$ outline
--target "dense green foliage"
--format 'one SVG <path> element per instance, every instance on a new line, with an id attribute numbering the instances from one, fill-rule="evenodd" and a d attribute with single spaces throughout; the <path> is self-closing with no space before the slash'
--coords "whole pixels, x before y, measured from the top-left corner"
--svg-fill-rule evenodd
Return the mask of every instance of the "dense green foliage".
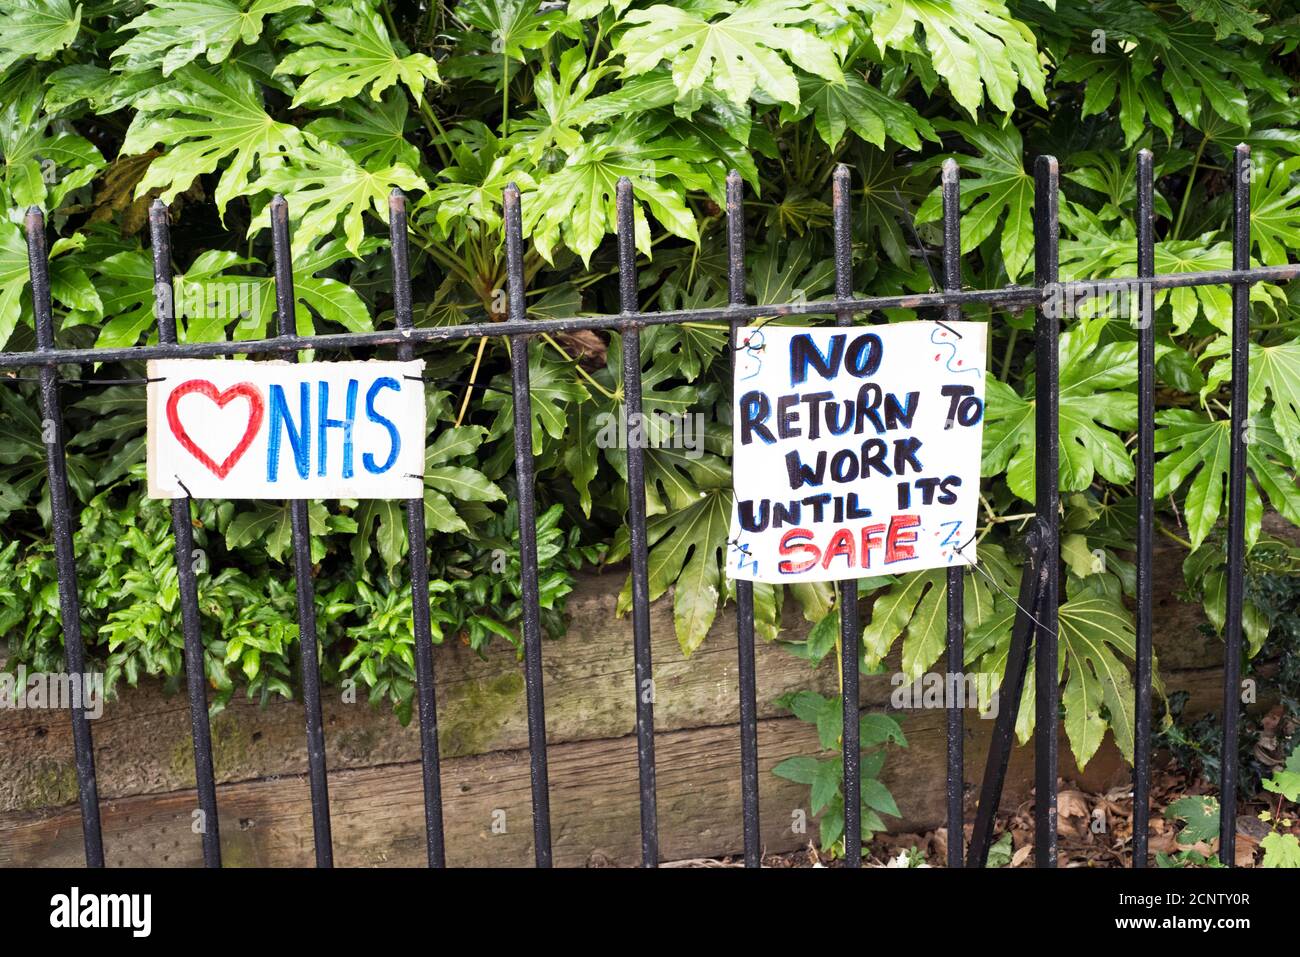
<path id="1" fill-rule="evenodd" d="M 154 337 L 149 251 L 141 244 L 145 205 L 157 195 L 172 204 L 184 339 L 259 338 L 270 328 L 268 200 L 284 192 L 293 217 L 300 330 L 365 330 L 391 323 L 384 200 L 394 186 L 410 193 L 418 323 L 504 318 L 501 190 L 511 180 L 523 190 L 530 317 L 617 311 L 612 241 L 616 179 L 632 177 L 644 308 L 716 305 L 726 301 L 720 207 L 729 168 L 748 183 L 749 296 L 763 304 L 829 293 L 829 176 L 837 162 L 853 167 L 855 292 L 882 293 L 932 289 L 939 162 L 952 155 L 962 163 L 964 283 L 979 288 L 1031 279 L 1031 157 L 1050 152 L 1062 161 L 1062 273 L 1068 278 L 1134 274 L 1135 150 L 1153 148 L 1157 165 L 1157 271 L 1193 271 L 1230 265 L 1230 147 L 1252 145 L 1253 258 L 1266 264 L 1295 259 L 1300 248 L 1299 15 L 1295 2 L 1079 0 L 703 0 L 666 4 L 637 0 L 479 0 L 426 4 L 388 0 L 160 0 L 74 4 L 71 0 L 0 0 L 0 198 L 0 344 L 29 349 L 33 336 L 20 211 L 32 203 L 51 211 L 54 303 L 64 344 L 127 345 Z M 1129 319 L 1087 314 L 1066 320 L 1060 345 L 1065 588 L 1061 636 L 1066 732 L 1081 764 L 1111 729 L 1125 754 L 1132 751 L 1131 620 L 1136 347 Z M 447 385 L 433 397 L 428 501 L 440 636 L 515 640 L 511 426 L 505 343 L 497 337 L 431 352 L 432 369 Z M 141 498 L 142 398 L 138 390 L 113 388 L 84 392 L 71 407 L 71 483 L 82 512 L 79 545 L 90 642 L 124 677 L 179 671 L 178 611 L 165 512 Z M 725 328 L 697 324 L 647 330 L 642 342 L 647 411 L 702 412 L 709 427 L 699 459 L 665 447 L 648 451 L 652 598 L 672 590 L 677 635 L 686 655 L 699 646 L 731 587 L 722 572 L 730 499 Z M 1158 490 L 1161 531 L 1187 548 L 1186 581 L 1222 625 L 1230 294 L 1220 286 L 1158 294 Z M 601 416 L 621 404 L 621 344 L 616 335 L 540 336 L 530 353 L 539 490 L 547 511 L 543 579 L 553 627 L 577 562 L 626 556 L 624 456 L 594 440 Z M 375 693 L 410 707 L 411 657 L 401 512 L 391 502 L 312 506 L 327 676 L 358 673 Z M 207 504 L 198 511 L 212 683 L 289 694 L 294 639 L 283 509 Z M 39 430 L 29 383 L 9 383 L 0 397 L 1 622 L 23 660 L 53 661 L 59 654 Z M 1003 591 L 1015 590 L 1020 529 L 1034 497 L 1031 316 L 970 310 L 992 324 L 981 561 Z M 1265 505 L 1300 525 L 1300 322 L 1290 289 L 1260 284 L 1253 289 L 1249 541 L 1257 549 Z M 942 577 L 932 572 L 873 580 L 862 667 L 873 670 L 898 643 L 910 677 L 931 668 L 943 652 Z M 968 667 L 1001 672 L 1014 607 L 985 577 L 967 575 Z M 789 588 L 816 629 L 793 649 L 816 664 L 836 646 L 832 589 Z M 784 589 L 756 587 L 759 634 L 777 639 Z M 1273 624 L 1270 609 L 1252 602 L 1244 620 L 1253 653 Z"/>

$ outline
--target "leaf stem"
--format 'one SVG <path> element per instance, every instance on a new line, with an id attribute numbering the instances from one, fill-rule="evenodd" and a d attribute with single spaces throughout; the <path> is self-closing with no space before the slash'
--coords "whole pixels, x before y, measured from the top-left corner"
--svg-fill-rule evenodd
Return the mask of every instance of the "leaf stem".
<path id="1" fill-rule="evenodd" d="M 1188 177 L 1177 220 L 1170 238 L 1175 240 L 1181 238 L 1181 231 L 1187 209 L 1190 203 L 1192 189 L 1197 171 L 1205 149 L 1210 137 L 1204 136 L 1196 151 L 1193 163 L 1188 175 Z"/>

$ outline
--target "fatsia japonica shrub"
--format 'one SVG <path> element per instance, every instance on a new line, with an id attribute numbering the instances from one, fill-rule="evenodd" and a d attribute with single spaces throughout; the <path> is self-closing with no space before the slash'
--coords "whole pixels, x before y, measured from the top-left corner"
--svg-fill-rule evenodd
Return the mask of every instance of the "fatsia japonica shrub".
<path id="1" fill-rule="evenodd" d="M 417 323 L 431 325 L 505 318 L 502 189 L 511 181 L 522 189 L 529 318 L 617 311 L 614 189 L 620 176 L 632 179 L 642 307 L 667 309 L 726 303 L 722 207 L 728 170 L 747 183 L 748 297 L 764 304 L 831 293 L 829 180 L 839 162 L 853 169 L 855 293 L 921 292 L 935 287 L 939 165 L 950 155 L 961 163 L 963 284 L 985 288 L 1032 279 L 1032 156 L 1049 152 L 1061 158 L 1061 272 L 1067 279 L 1135 274 L 1135 150 L 1155 151 L 1158 272 L 1196 271 L 1230 266 L 1230 148 L 1252 145 L 1252 261 L 1273 264 L 1300 254 L 1300 106 L 1296 100 L 1300 10 L 1291 2 L 960 0 L 616 0 L 439 2 L 270 0 L 0 0 L 0 197 L 0 342 L 13 351 L 34 342 L 21 215 L 32 204 L 50 212 L 52 292 L 61 343 L 85 346 L 142 344 L 156 337 L 145 209 L 157 197 L 172 206 L 179 329 L 184 341 L 261 338 L 273 329 L 267 203 L 278 192 L 290 201 L 299 331 L 371 330 L 391 323 L 386 198 L 395 187 L 408 193 Z M 1110 730 L 1126 756 L 1132 752 L 1134 469 L 1136 334 L 1129 319 L 1088 307 L 1064 321 L 1061 339 L 1062 679 L 1067 740 L 1084 765 Z M 518 641 L 511 401 L 505 340 L 487 337 L 428 352 L 432 378 L 427 497 L 439 639 Z M 730 502 L 727 329 L 719 323 L 647 328 L 641 342 L 646 411 L 698 415 L 705 426 L 691 449 L 669 441 L 646 451 L 651 597 L 670 594 L 682 653 L 697 649 L 732 591 L 723 569 Z M 175 589 L 160 512 L 141 498 L 143 395 L 113 387 L 70 397 L 72 487 L 80 509 L 90 640 L 125 677 L 180 671 Z M 625 453 L 599 436 L 622 403 L 622 343 L 617 333 L 539 335 L 529 351 L 539 495 L 546 513 L 542 585 L 554 633 L 577 565 L 627 556 Z M 1205 286 L 1156 294 L 1159 530 L 1184 550 L 1187 588 L 1223 625 L 1230 307 L 1226 288 Z M 1034 464 L 1032 315 L 970 309 L 991 327 L 979 574 L 966 573 L 967 668 L 1000 674 L 1006 655 Z M 404 527 L 392 502 L 313 505 L 327 676 L 356 676 L 409 712 L 412 640 L 403 609 Z M 283 508 L 223 504 L 200 512 L 211 564 L 200 572 L 214 633 L 208 664 L 214 685 L 291 693 Z M 1300 322 L 1288 287 L 1253 287 L 1248 512 L 1249 545 L 1296 559 L 1261 530 L 1266 510 L 1300 525 Z M 41 447 L 29 383 L 5 382 L 0 473 L 4 619 L 18 658 L 58 656 L 58 623 L 23 613 L 33 593 L 52 608 Z M 943 575 L 928 571 L 867 581 L 862 668 L 873 670 L 897 647 L 909 679 L 934 667 L 944 650 Z M 839 612 L 831 586 L 755 587 L 758 634 L 778 641 L 784 604 L 793 598 L 813 629 L 790 650 L 817 664 L 836 646 Z M 786 770 L 835 810 L 834 774 L 806 762 Z M 1248 600 L 1245 623 L 1252 654 L 1271 628 L 1267 610 Z M 895 806 L 884 788 L 866 787 L 870 827 Z M 810 721 L 826 710 L 813 695 L 784 703 Z M 873 742 L 903 745 L 901 730 L 880 727 Z M 1018 733 L 1029 735 L 1034 709 L 1022 707 Z M 859 321 L 912 318 L 904 310 Z"/>

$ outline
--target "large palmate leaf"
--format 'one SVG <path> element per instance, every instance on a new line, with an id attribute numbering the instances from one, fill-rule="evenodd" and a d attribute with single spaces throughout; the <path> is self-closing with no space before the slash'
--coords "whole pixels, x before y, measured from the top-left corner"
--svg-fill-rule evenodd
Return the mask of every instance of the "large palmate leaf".
<path id="1" fill-rule="evenodd" d="M 281 61 L 274 73 L 303 76 L 292 106 L 303 104 L 326 105 L 359 95 L 368 87 L 371 100 L 379 101 L 383 91 L 399 82 L 404 84 L 418 103 L 422 101 L 425 84 L 440 79 L 434 59 L 422 53 L 408 54 L 400 41 L 393 41 L 379 12 L 343 5 L 324 7 L 323 14 L 327 22 L 298 23 L 284 31 L 281 37 L 301 47 Z"/>
<path id="2" fill-rule="evenodd" d="M 394 188 L 425 191 L 429 187 L 420 176 L 404 164 L 396 164 L 380 169 L 368 169 L 358 164 L 344 149 L 322 140 L 309 140 L 308 144 L 290 151 L 285 164 L 267 172 L 249 187 L 252 192 L 269 191 L 284 194 L 293 223 L 293 245 L 296 253 L 308 249 L 319 237 L 333 235 L 340 219 L 348 250 L 358 256 L 365 232 L 363 216 L 367 210 L 373 211 L 383 223 L 388 221 L 388 198 Z M 269 207 L 250 224 L 249 235 L 254 234 L 270 226 Z"/>
<path id="3" fill-rule="evenodd" d="M 1294 174 L 1300 170 L 1300 156 L 1281 161 L 1271 162 L 1265 157 L 1258 161 L 1251 180 L 1250 212 L 1251 238 L 1259 253 L 1260 262 L 1265 265 L 1279 265 L 1289 262 L 1289 250 L 1300 249 L 1300 185 L 1293 185 Z"/>
<path id="4" fill-rule="evenodd" d="M 314 120 L 305 127 L 306 132 L 344 148 L 356 162 L 368 168 L 384 168 L 398 163 L 417 170 L 421 160 L 419 150 L 405 135 L 410 113 L 409 103 L 400 90 L 388 90 L 380 103 L 349 101 L 339 104 L 340 115 L 324 117 Z"/>
<path id="5" fill-rule="evenodd" d="M 1045 74 L 1032 31 L 997 0 L 865 0 L 861 5 L 870 11 L 870 31 L 881 51 L 891 48 L 909 52 L 920 51 L 914 36 L 919 25 L 934 69 L 946 81 L 954 99 L 974 118 L 986 95 L 990 102 L 1005 114 L 1012 111 L 1017 90 L 1023 86 L 1038 104 L 1046 106 L 1044 91 Z"/>
<path id="6" fill-rule="evenodd" d="M 962 221 L 961 226 L 963 254 L 974 250 L 997 229 L 1001 230 L 1000 247 L 1007 276 L 1014 282 L 1023 274 L 1033 249 L 1032 213 L 1034 192 L 1033 177 L 1024 169 L 1022 137 L 1019 131 L 1010 122 L 999 128 L 962 122 L 939 121 L 935 125 L 937 129 L 957 132 L 982 155 L 975 157 L 957 156 L 963 172 L 976 174 L 976 178 L 963 180 L 961 194 Z M 937 186 L 917 211 L 917 222 L 937 221 L 942 215 L 942 188 Z"/>
<path id="7" fill-rule="evenodd" d="M 123 30 L 135 31 L 135 36 L 114 50 L 111 55 L 118 69 L 133 73 L 159 67 L 166 77 L 205 53 L 208 62 L 215 64 L 227 60 L 237 43 L 254 44 L 261 37 L 266 17 L 290 8 L 309 4 L 309 0 L 242 0 L 238 3 L 227 0 L 148 0 L 152 8 L 124 25 Z"/>
<path id="8" fill-rule="evenodd" d="M 534 455 L 541 452 L 545 434 L 556 440 L 564 438 L 568 421 L 565 409 L 569 403 L 590 400 L 590 392 L 576 380 L 575 374 L 568 365 L 552 360 L 545 355 L 543 343 L 533 340 L 529 349 L 529 393 L 531 401 L 531 432 Z M 492 381 L 492 387 L 483 400 L 483 405 L 497 413 L 490 429 L 489 438 L 496 439 L 513 430 L 515 405 L 510 392 L 512 379 L 507 375 L 499 375 Z"/>
<path id="9" fill-rule="evenodd" d="M 1131 387 L 1137 378 L 1136 343 L 1124 342 L 1099 343 L 1105 320 L 1080 321 L 1060 337 L 1060 366 L 1059 420 L 1060 490 L 1085 490 L 1098 474 L 1109 481 L 1122 484 L 1132 481 L 1134 471 L 1131 456 L 1120 438 L 1111 429 L 1130 430 L 1137 426 L 1137 405 Z M 1015 494 L 1032 503 L 1035 497 L 1034 472 L 1036 439 L 1034 426 L 1035 402 L 991 377 L 986 383 L 987 408 L 981 474 L 987 478 L 1006 471 L 1008 485 Z"/>
<path id="10" fill-rule="evenodd" d="M 0 72 L 7 70 L 13 63 L 26 56 L 33 56 L 44 61 L 75 41 L 80 28 L 82 5 L 78 4 L 74 7 L 70 0 L 10 0 L 0 11 L 0 35 L 4 38 L 0 53 Z"/>
<path id="11" fill-rule="evenodd" d="M 78 259 L 68 254 L 77 250 L 84 239 L 82 234 L 57 240 L 50 250 L 50 292 L 53 303 L 68 309 L 69 317 L 64 320 L 64 326 L 97 320 L 104 314 L 105 302 Z M 31 299 L 24 294 L 30 280 L 26 241 L 21 229 L 11 222 L 0 222 L 0 345 L 6 343 L 25 314 L 30 323 L 32 313 Z"/>
<path id="12" fill-rule="evenodd" d="M 934 569 L 901 575 L 877 598 L 872 608 L 871 619 L 862 634 L 863 660 L 869 670 L 880 665 L 899 637 L 903 635 L 902 670 L 908 681 L 916 680 L 938 661 L 946 646 L 946 614 L 947 602 L 946 569 Z M 996 588 L 1006 590 L 1013 579 L 1013 572 L 1000 545 L 980 545 L 979 554 L 980 572 L 968 565 L 964 567 L 964 586 L 963 621 L 967 634 L 989 629 L 995 612 Z"/>
<path id="13" fill-rule="evenodd" d="M 1144 133 L 1147 119 L 1168 136 L 1173 136 L 1173 117 L 1165 103 L 1164 94 L 1153 72 L 1154 68 L 1149 57 L 1142 56 L 1140 50 L 1122 50 L 1117 44 L 1108 52 L 1091 55 L 1077 54 L 1065 59 L 1058 68 L 1055 79 L 1059 83 L 1085 83 L 1081 117 L 1106 113 L 1118 97 L 1118 119 L 1125 138 L 1125 147 L 1131 147 Z"/>
<path id="14" fill-rule="evenodd" d="M 1191 545 L 1199 547 L 1222 513 L 1227 492 L 1232 437 L 1229 419 L 1211 419 L 1202 412 L 1185 409 L 1164 409 L 1155 414 L 1160 427 L 1155 434 L 1156 453 L 1166 453 L 1156 462 L 1155 493 L 1158 498 L 1173 494 L 1195 473 L 1188 487 L 1183 509 Z M 1253 480 L 1246 483 L 1246 540 L 1252 546 L 1259 534 L 1263 510 L 1261 489 L 1273 507 L 1294 524 L 1300 524 L 1300 491 L 1294 482 L 1294 467 L 1268 417 L 1261 412 L 1250 418 L 1245 435 L 1247 468 Z"/>
<path id="15" fill-rule="evenodd" d="M 649 71 L 668 59 L 679 98 L 687 98 L 709 82 L 733 103 L 743 106 L 757 88 L 782 103 L 798 104 L 800 97 L 799 82 L 787 59 L 809 73 L 837 83 L 842 79 L 835 47 L 821 36 L 816 21 L 827 18 L 827 10 L 812 0 L 716 0 L 710 4 L 691 7 L 660 4 L 627 12 L 622 21 L 633 25 L 619 37 L 613 52 L 623 57 L 625 74 L 635 76 Z"/>
<path id="16" fill-rule="evenodd" d="M 303 136 L 295 126 L 274 121 L 265 111 L 259 86 L 246 71 L 228 62 L 217 72 L 208 72 L 193 63 L 174 74 L 170 82 L 143 94 L 135 103 L 139 109 L 128 130 L 121 151 L 123 156 L 143 153 L 160 144 L 166 151 L 152 162 L 136 189 L 137 198 L 158 187 L 165 203 L 188 188 L 199 174 L 213 172 L 221 162 L 227 163 L 214 194 L 221 215 L 232 198 L 251 192 L 249 184 L 259 163 L 301 145 Z"/>
<path id="17" fill-rule="evenodd" d="M 651 518 L 647 523 L 649 595 L 653 602 L 675 583 L 674 604 L 675 630 L 684 655 L 689 656 L 703 641 L 717 613 L 731 517 L 732 491 L 726 484 L 702 491 L 690 506 Z M 619 561 L 628 554 L 627 530 L 623 527 L 616 537 L 608 557 L 608 561 Z M 619 596 L 618 610 L 621 615 L 631 606 L 630 579 Z"/>
<path id="18" fill-rule="evenodd" d="M 1135 659 L 1135 629 L 1129 612 L 1115 599 L 1098 595 L 1080 595 L 1063 604 L 1059 611 L 1059 645 L 1066 678 L 1062 699 L 1065 709 L 1065 727 L 1078 767 L 1083 768 L 1095 754 L 1108 726 L 1125 758 L 1132 762 L 1133 750 L 1135 697 L 1127 666 L 1118 656 Z"/>
<path id="19" fill-rule="evenodd" d="M 803 73 L 799 78 L 800 96 L 798 105 L 784 104 L 781 111 L 782 120 L 787 122 L 813 115 L 815 128 L 822 139 L 832 149 L 839 145 L 846 131 L 850 129 L 864 140 L 883 149 L 886 136 L 912 150 L 920 150 L 922 139 L 937 140 L 932 125 L 904 101 L 890 96 L 871 85 L 855 71 L 848 71 L 840 81 Z"/>
<path id="20" fill-rule="evenodd" d="M 634 229 L 637 248 L 648 256 L 652 250 L 646 208 L 670 234 L 698 242 L 698 232 L 694 216 L 685 203 L 686 190 L 716 191 L 717 177 L 709 174 L 703 165 L 711 163 L 721 168 L 713 153 L 695 139 L 685 139 L 666 131 L 668 120 L 652 116 L 630 117 L 584 141 L 559 170 L 539 178 L 536 190 L 528 194 L 524 204 L 523 225 L 525 235 L 530 235 L 539 253 L 550 262 L 556 245 L 563 243 L 587 261 L 606 234 L 616 231 L 615 192 L 619 177 L 631 177 L 634 197 Z"/>

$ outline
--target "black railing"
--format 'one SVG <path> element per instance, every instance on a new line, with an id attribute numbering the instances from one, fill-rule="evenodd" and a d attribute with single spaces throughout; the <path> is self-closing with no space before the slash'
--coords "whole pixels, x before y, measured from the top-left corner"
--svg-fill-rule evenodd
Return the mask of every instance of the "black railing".
<path id="1" fill-rule="evenodd" d="M 1059 579 L 1058 360 L 1059 316 L 1048 297 L 1129 289 L 1135 280 L 1123 278 L 1058 283 L 1058 168 L 1054 157 L 1039 157 L 1034 172 L 1035 285 L 983 290 L 960 289 L 959 167 L 950 159 L 943 166 L 943 289 L 923 294 L 860 298 L 852 296 L 850 171 L 841 164 L 833 178 L 835 297 L 824 301 L 755 305 L 745 304 L 743 189 L 738 173 L 727 176 L 728 306 L 649 313 L 638 311 L 631 182 L 624 177 L 617 189 L 620 314 L 530 321 L 526 316 L 520 193 L 512 184 L 503 193 L 509 317 L 505 320 L 415 329 L 412 318 L 405 198 L 396 191 L 389 202 L 395 330 L 304 336 L 296 334 L 287 204 L 278 196 L 271 205 L 278 337 L 263 340 L 178 343 L 173 304 L 168 210 L 158 201 L 150 211 L 160 339 L 156 345 L 101 349 L 60 349 L 55 345 L 44 216 L 34 207 L 26 218 L 37 349 L 0 355 L 0 369 L 38 367 L 46 443 L 53 534 L 67 666 L 73 674 L 85 671 L 60 399 L 59 365 L 164 358 L 267 355 L 296 359 L 297 351 L 395 346 L 399 359 L 410 359 L 418 345 L 488 336 L 506 336 L 510 344 L 521 571 L 522 624 L 536 864 L 552 864 L 538 580 L 528 355 L 530 337 L 556 331 L 615 329 L 623 335 L 624 427 L 641 419 L 640 330 L 645 326 L 711 320 L 731 323 L 733 357 L 737 330 L 753 319 L 824 314 L 847 326 L 859 314 L 894 308 L 936 311 L 944 322 L 959 319 L 966 305 L 1035 310 L 1036 514 L 1025 535 L 1026 556 L 1002 690 L 1011 694 L 996 719 L 969 848 L 963 849 L 963 714 L 959 700 L 946 705 L 948 866 L 983 866 L 990 846 L 1032 645 L 1036 676 L 1035 846 L 1037 867 L 1055 867 L 1059 688 L 1057 680 Z M 1155 367 L 1154 290 L 1215 284 L 1232 285 L 1232 395 L 1221 789 L 1221 859 L 1234 863 L 1240 660 L 1244 586 L 1247 381 L 1250 285 L 1300 276 L 1299 264 L 1250 268 L 1250 151 L 1242 144 L 1235 152 L 1233 262 L 1232 270 L 1154 275 L 1153 156 L 1144 149 L 1138 159 L 1137 268 L 1143 291 L 1138 304 L 1137 597 L 1133 867 L 1146 867 L 1149 817 Z M 643 448 L 631 441 L 627 466 L 637 731 L 643 864 L 658 864 L 652 676 Z M 171 502 L 205 864 L 220 866 L 218 811 L 208 716 L 189 498 Z M 416 674 L 429 866 L 442 867 L 445 861 L 425 526 L 421 499 L 405 502 L 411 565 Z M 316 865 L 333 864 L 307 502 L 290 502 Z M 752 583 L 736 581 L 744 864 L 755 868 L 761 861 Z M 858 698 L 859 610 L 856 579 L 840 581 L 846 865 L 860 865 Z M 104 865 L 91 731 L 81 700 L 72 701 L 71 715 L 87 865 Z M 964 672 L 963 569 L 947 573 L 947 667 L 952 675 Z"/>

